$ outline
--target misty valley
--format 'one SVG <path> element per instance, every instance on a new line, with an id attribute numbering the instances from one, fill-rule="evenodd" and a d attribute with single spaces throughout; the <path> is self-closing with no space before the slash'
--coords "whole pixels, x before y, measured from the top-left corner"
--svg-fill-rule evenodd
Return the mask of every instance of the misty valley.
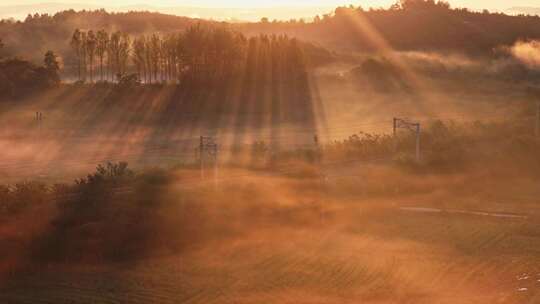
<path id="1" fill-rule="evenodd" d="M 540 41 L 540 17 L 536 15 L 510 15 L 456 8 L 443 1 L 405 0 L 386 8 L 338 7 L 334 12 L 308 20 L 262 20 L 258 22 L 226 22 L 139 11 L 121 12 L 65 10 L 54 14 L 31 14 L 24 20 L 0 20 L 0 303 L 528 303 L 540 303 Z"/>

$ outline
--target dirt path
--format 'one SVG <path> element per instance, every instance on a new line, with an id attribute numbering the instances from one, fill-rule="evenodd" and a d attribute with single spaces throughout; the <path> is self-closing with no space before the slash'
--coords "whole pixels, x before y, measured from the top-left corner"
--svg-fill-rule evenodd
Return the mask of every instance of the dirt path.
<path id="1" fill-rule="evenodd" d="M 518 214 L 505 213 L 501 213 L 481 211 L 474 211 L 455 209 L 444 209 L 421 207 L 401 207 L 400 210 L 405 211 L 420 213 L 439 213 L 460 214 L 471 215 L 493 217 L 497 218 L 520 219 L 528 219 L 529 217 L 528 215 Z"/>

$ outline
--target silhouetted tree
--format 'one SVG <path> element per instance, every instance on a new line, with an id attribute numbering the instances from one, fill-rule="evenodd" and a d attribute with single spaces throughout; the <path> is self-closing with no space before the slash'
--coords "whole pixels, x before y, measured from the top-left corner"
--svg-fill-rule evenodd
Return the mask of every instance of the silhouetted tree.
<path id="1" fill-rule="evenodd" d="M 118 31 L 115 32 L 110 35 L 109 50 L 109 55 L 108 53 L 109 61 L 109 71 L 110 69 L 112 76 L 113 74 L 113 79 L 119 74 L 120 74 L 121 40 L 121 33 Z"/>
<path id="2" fill-rule="evenodd" d="M 152 49 L 149 37 L 147 40 L 146 37 L 144 41 L 145 43 L 145 48 L 144 46 L 145 52 L 144 51 L 145 61 L 145 66 L 146 74 L 148 75 L 148 79 L 147 82 L 151 84 L 152 82 L 152 74 L 153 76 L 152 69 Z"/>
<path id="3" fill-rule="evenodd" d="M 97 39 L 96 36 L 92 30 L 90 30 L 87 35 L 86 43 L 86 47 L 87 51 L 89 64 L 90 82 L 93 82 L 93 78 L 94 62 L 95 55 L 97 43 Z"/>
<path id="4" fill-rule="evenodd" d="M 147 81 L 146 76 L 145 50 L 146 44 L 146 40 L 145 36 L 140 36 L 142 37 L 135 38 L 133 42 L 133 61 L 136 67 L 139 79 L 144 79 L 145 83 Z"/>
<path id="5" fill-rule="evenodd" d="M 402 0 L 400 1 L 399 2 L 401 7 L 405 10 L 416 10 L 420 9 L 427 10 L 435 9 L 439 8 L 448 9 L 450 8 L 450 6 L 447 2 L 443 1 L 427 0 Z"/>
<path id="6" fill-rule="evenodd" d="M 100 71 L 106 58 L 110 74 L 118 81 L 130 75 L 129 71 L 135 71 L 135 77 L 128 77 L 145 83 L 164 82 L 176 82 L 184 80 L 221 83 L 245 70 L 257 85 L 266 90 L 271 90 L 265 85 L 269 82 L 283 84 L 297 83 L 301 86 L 307 67 L 303 59 L 302 49 L 308 46 L 286 36 L 266 35 L 255 36 L 248 40 L 244 35 L 225 27 L 206 27 L 199 24 L 178 33 L 173 33 L 162 36 L 154 32 L 149 36 L 141 35 L 133 39 L 126 32 L 116 31 L 110 35 L 104 30 L 98 31 L 96 36 L 92 30 L 86 32 L 76 31 L 72 44 L 74 48 L 80 44 L 76 49 L 84 57 L 88 57 L 90 80 L 93 81 L 94 52 L 100 59 Z M 313 45 L 310 50 L 317 49 Z"/>
<path id="7" fill-rule="evenodd" d="M 99 59 L 100 67 L 100 80 L 103 81 L 103 70 L 104 60 L 107 53 L 108 46 L 109 40 L 109 34 L 104 30 L 100 30 L 97 32 L 96 39 L 96 53 Z"/>
<path id="8" fill-rule="evenodd" d="M 87 77 L 88 71 L 87 59 L 88 55 L 88 42 L 87 38 L 88 38 L 87 32 L 83 31 L 81 31 L 81 53 L 83 72 L 83 79 L 85 82 Z"/>
<path id="9" fill-rule="evenodd" d="M 78 76 L 78 80 L 81 80 L 81 57 L 82 49 L 81 51 L 82 46 L 82 42 L 81 31 L 78 29 L 76 29 L 73 34 L 71 40 L 71 46 L 75 52 L 76 58 L 77 58 Z"/>
<path id="10" fill-rule="evenodd" d="M 60 83 L 59 70 L 60 72 L 60 64 L 57 56 L 54 52 L 49 50 L 45 53 L 44 58 L 44 66 L 49 76 L 49 81 L 53 83 L 51 84 L 56 84 Z"/>
<path id="11" fill-rule="evenodd" d="M 130 36 L 126 33 L 121 33 L 120 38 L 119 52 L 118 55 L 119 55 L 118 60 L 118 75 L 120 75 L 120 77 L 125 75 L 127 71 L 127 66 L 129 58 L 131 45 L 131 40 Z"/>
<path id="12" fill-rule="evenodd" d="M 153 77 L 156 82 L 158 78 L 158 76 L 160 59 L 161 59 L 161 39 L 158 34 L 154 34 L 150 37 L 149 44 L 146 46 L 149 47 L 150 58 L 151 62 L 150 61 L 151 70 L 153 73 Z"/>

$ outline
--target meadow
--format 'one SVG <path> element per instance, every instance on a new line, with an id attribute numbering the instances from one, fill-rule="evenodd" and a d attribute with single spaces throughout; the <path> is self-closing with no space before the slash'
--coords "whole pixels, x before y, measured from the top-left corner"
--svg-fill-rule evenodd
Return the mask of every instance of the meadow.
<path id="1" fill-rule="evenodd" d="M 273 303 L 357 303 L 535 303 L 538 298 L 538 215 L 538 176 L 535 172 L 512 174 L 509 167 L 470 168 L 451 173 L 423 173 L 389 163 L 352 163 L 320 167 L 302 163 L 297 170 L 271 173 L 237 168 L 224 169 L 217 187 L 212 181 L 200 182 L 197 168 L 120 173 L 116 176 L 70 186 L 82 188 L 71 196 L 50 196 L 58 199 L 42 201 L 2 218 L 2 256 L 0 300 L 6 303 L 176 303 L 180 302 L 201 303 L 254 303 L 262 301 Z"/>

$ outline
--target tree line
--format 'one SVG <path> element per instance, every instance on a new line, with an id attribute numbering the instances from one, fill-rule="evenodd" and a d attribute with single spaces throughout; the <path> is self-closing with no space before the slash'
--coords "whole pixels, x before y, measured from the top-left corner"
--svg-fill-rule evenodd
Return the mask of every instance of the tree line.
<path id="1" fill-rule="evenodd" d="M 265 18 L 255 23 L 230 23 L 194 19 L 178 16 L 147 12 L 112 13 L 104 10 L 84 11 L 68 10 L 51 15 L 45 14 L 30 15 L 23 21 L 5 19 L 0 21 L 0 37 L 4 38 L 5 45 L 4 54 L 17 55 L 36 61 L 41 59 L 43 49 L 53 49 L 68 62 L 75 56 L 69 44 L 64 42 L 70 39 L 75 28 L 96 29 L 105 29 L 110 34 L 117 30 L 135 37 L 145 34 L 150 28 L 164 36 L 181 31 L 198 24 L 205 26 L 226 26 L 249 37 L 260 35 L 285 34 L 303 41 L 315 41 L 325 48 L 339 50 L 368 51 L 373 49 L 370 37 L 363 34 L 357 21 L 368 22 L 381 37 L 395 50 L 459 51 L 480 52 L 491 55 L 493 48 L 503 45 L 510 45 L 521 39 L 540 39 L 540 16 L 514 16 L 498 13 L 470 11 L 464 8 L 451 8 L 447 3 L 428 0 L 410 0 L 398 2 L 385 8 L 340 7 L 321 16 L 314 16 L 313 20 L 271 21 Z"/>
<path id="2" fill-rule="evenodd" d="M 37 65 L 29 61 L 17 57 L 7 56 L 3 56 L 2 51 L 4 44 L 2 39 L 0 39 L 0 101 L 7 99 L 22 97 L 33 92 L 55 86 L 60 83 L 60 78 L 59 73 L 61 66 L 59 58 L 53 51 L 47 51 L 43 57 L 42 65 Z"/>
<path id="3" fill-rule="evenodd" d="M 423 0 L 399 0 L 387 8 L 364 8 L 360 6 L 342 6 L 327 14 L 314 17 L 313 22 L 281 21 L 249 23 L 236 25 L 240 31 L 248 33 L 262 33 L 269 34 L 277 32 L 294 34 L 304 40 L 317 41 L 328 48 L 371 52 L 378 51 L 378 47 L 373 40 L 373 36 L 365 30 L 367 25 L 371 26 L 371 31 L 388 43 L 392 49 L 402 51 L 418 50 L 425 51 L 455 51 L 478 55 L 492 55 L 494 48 L 511 45 L 520 40 L 540 39 L 540 15 L 510 15 L 486 10 L 480 11 L 472 11 L 466 8 L 453 8 L 447 1 Z"/>
<path id="4" fill-rule="evenodd" d="M 103 29 L 97 31 L 76 29 L 73 33 L 70 43 L 76 58 L 77 77 L 79 81 L 118 81 L 124 77 L 131 76 L 144 83 L 178 83 L 185 79 L 206 80 L 221 80 L 251 69 L 255 65 L 261 65 L 269 60 L 281 65 L 286 65 L 291 69 L 295 69 L 301 73 L 306 69 L 304 50 L 309 49 L 311 53 L 317 48 L 284 35 L 261 35 L 249 38 L 238 32 L 223 26 L 205 26 L 198 24 L 189 27 L 183 31 L 165 34 L 153 33 L 134 36 L 122 31 L 109 32 Z"/>

